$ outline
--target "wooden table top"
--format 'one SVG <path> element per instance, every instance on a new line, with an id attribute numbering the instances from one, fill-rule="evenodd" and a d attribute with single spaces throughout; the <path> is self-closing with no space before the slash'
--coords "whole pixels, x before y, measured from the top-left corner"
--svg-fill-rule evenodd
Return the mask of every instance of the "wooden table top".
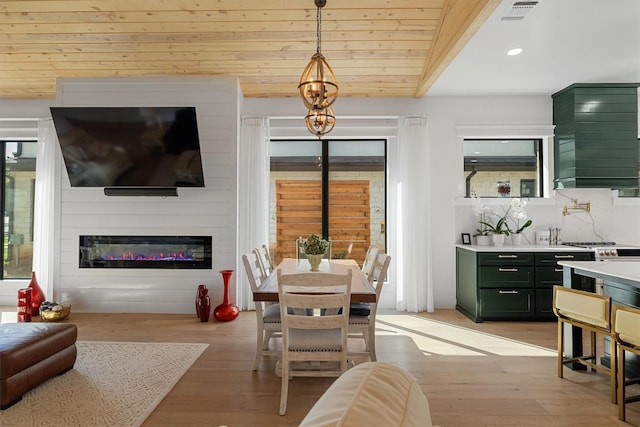
<path id="1" fill-rule="evenodd" d="M 348 259 L 335 259 L 329 260 L 323 259 L 320 268 L 320 272 L 340 274 L 346 274 L 350 268 L 352 271 L 352 279 L 351 302 L 361 302 L 376 303 L 376 293 L 374 288 L 370 284 L 360 268 L 354 260 Z M 290 274 L 308 272 L 310 271 L 310 266 L 308 260 L 304 259 L 299 259 L 286 258 L 278 265 L 253 294 L 253 301 L 261 301 L 278 302 L 277 270 L 281 269 L 283 274 Z"/>

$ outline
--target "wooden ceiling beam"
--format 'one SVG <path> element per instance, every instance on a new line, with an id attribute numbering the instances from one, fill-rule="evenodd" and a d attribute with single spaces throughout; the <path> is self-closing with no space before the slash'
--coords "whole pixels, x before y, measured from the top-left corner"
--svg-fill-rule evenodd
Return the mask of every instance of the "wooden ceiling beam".
<path id="1" fill-rule="evenodd" d="M 479 0 L 475 1 L 463 0 L 447 0 L 444 6 L 439 24 L 432 44 L 432 48 L 427 57 L 420 81 L 415 93 L 416 98 L 423 97 L 443 72 L 496 8 L 503 0 Z"/>

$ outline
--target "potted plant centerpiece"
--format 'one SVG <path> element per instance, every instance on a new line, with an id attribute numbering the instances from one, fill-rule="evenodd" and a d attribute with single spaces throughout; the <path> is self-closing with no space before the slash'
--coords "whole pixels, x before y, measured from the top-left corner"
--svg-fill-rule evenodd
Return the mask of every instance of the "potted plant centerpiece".
<path id="1" fill-rule="evenodd" d="M 322 239 L 318 234 L 311 234 L 306 240 L 303 244 L 304 251 L 311 266 L 310 271 L 319 271 L 319 268 L 321 261 L 329 246 L 329 241 Z"/>

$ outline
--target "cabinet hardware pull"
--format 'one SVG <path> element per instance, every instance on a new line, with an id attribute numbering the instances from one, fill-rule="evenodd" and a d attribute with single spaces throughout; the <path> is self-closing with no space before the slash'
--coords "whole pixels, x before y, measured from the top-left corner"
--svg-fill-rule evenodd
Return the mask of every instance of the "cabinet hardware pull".
<path id="1" fill-rule="evenodd" d="M 514 259 L 518 257 L 519 256 L 514 254 L 508 255 L 506 255 L 498 254 L 498 258 L 507 258 Z"/>
<path id="2" fill-rule="evenodd" d="M 575 257 L 572 255 L 554 255 L 555 259 L 572 259 Z"/>
<path id="3" fill-rule="evenodd" d="M 508 290 L 510 291 L 503 290 L 499 290 L 499 294 L 518 294 L 518 291 L 516 290 Z"/>
<path id="4" fill-rule="evenodd" d="M 501 272 L 518 272 L 518 269 L 516 268 L 498 268 L 498 271 Z"/>
<path id="5" fill-rule="evenodd" d="M 563 268 L 555 268 L 554 271 L 557 272 L 563 272 Z"/>

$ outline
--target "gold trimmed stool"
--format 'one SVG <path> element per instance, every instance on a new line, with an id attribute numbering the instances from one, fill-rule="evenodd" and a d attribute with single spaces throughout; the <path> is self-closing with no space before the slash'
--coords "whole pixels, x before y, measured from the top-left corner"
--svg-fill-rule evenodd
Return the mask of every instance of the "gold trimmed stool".
<path id="1" fill-rule="evenodd" d="M 626 403 L 640 401 L 640 395 L 626 397 L 626 386 L 640 383 L 640 378 L 627 379 L 625 373 L 625 352 L 630 352 L 640 356 L 640 309 L 617 304 L 613 304 L 612 323 L 613 335 L 617 348 L 617 377 L 618 391 L 617 398 L 619 419 L 624 421 L 626 417 Z"/>
<path id="2" fill-rule="evenodd" d="M 553 289 L 553 310 L 558 319 L 558 356 L 557 361 L 558 377 L 563 379 L 563 369 L 565 364 L 572 363 L 579 363 L 595 371 L 602 372 L 610 376 L 611 388 L 611 401 L 615 404 L 617 400 L 616 385 L 616 358 L 615 345 L 611 325 L 611 298 L 606 296 L 556 285 Z M 564 323 L 590 332 L 590 354 L 568 358 L 564 358 Z M 611 337 L 611 352 L 610 368 L 597 363 L 596 346 L 596 334 Z"/>

